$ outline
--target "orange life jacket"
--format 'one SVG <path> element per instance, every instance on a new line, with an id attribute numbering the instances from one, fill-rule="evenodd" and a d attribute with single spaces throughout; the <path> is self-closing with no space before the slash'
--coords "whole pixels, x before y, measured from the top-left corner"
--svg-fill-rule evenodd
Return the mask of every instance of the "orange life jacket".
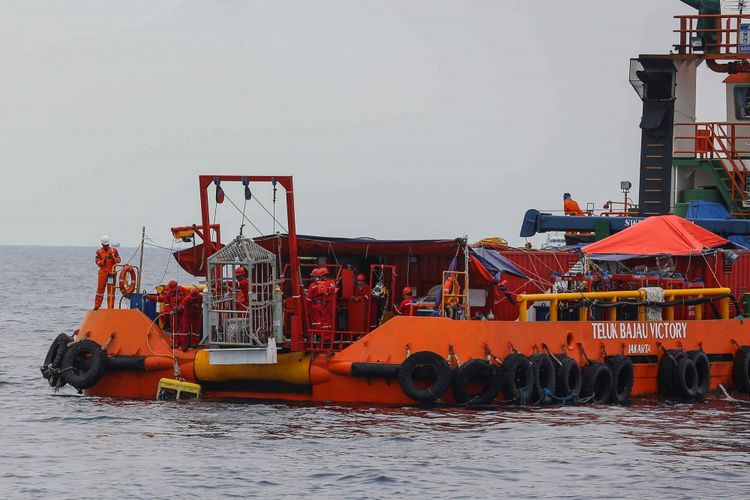
<path id="1" fill-rule="evenodd" d="M 107 274 L 111 273 L 114 265 L 121 261 L 117 250 L 111 246 L 105 250 L 104 247 L 100 247 L 97 251 L 95 261 L 102 274 L 106 273 Z"/>

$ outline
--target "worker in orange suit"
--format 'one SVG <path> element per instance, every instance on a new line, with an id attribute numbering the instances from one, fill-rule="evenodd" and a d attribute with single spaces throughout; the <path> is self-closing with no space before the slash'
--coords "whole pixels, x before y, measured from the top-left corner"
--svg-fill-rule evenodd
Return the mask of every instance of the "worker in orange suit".
<path id="1" fill-rule="evenodd" d="M 354 289 L 349 307 L 349 330 L 356 332 L 368 332 L 370 303 L 372 293 L 371 288 L 366 282 L 366 278 L 364 274 L 358 274 L 354 287 Z"/>
<path id="2" fill-rule="evenodd" d="M 181 324 L 181 318 L 182 312 L 178 307 L 182 300 L 187 294 L 187 290 L 183 287 L 178 285 L 176 281 L 173 280 L 169 282 L 167 290 L 167 301 L 165 304 L 165 310 L 169 309 L 171 319 L 170 323 L 171 333 L 179 332 L 179 328 Z"/>
<path id="3" fill-rule="evenodd" d="M 327 268 L 323 267 L 314 270 L 312 276 L 314 281 L 311 284 L 308 290 L 308 298 L 311 302 L 311 325 L 313 329 L 328 330 L 333 330 L 333 320 L 335 296 L 338 290 L 334 281 L 329 278 L 329 272 Z"/>
<path id="4" fill-rule="evenodd" d="M 202 324 L 203 298 L 200 292 L 197 288 L 193 288 L 184 297 L 180 302 L 177 308 L 180 314 L 180 320 L 179 335 L 175 343 L 184 350 L 198 345 L 201 339 L 202 333 Z"/>
<path id="5" fill-rule="evenodd" d="M 453 273 L 451 272 L 443 285 L 443 289 L 442 291 L 444 299 L 446 317 L 453 319 L 458 319 L 462 310 L 460 302 L 461 287 Z"/>
<path id="6" fill-rule="evenodd" d="M 249 306 L 249 281 L 247 275 L 247 270 L 243 267 L 238 267 L 235 273 L 237 281 L 237 285 L 235 297 L 238 310 L 246 311 Z"/>
<path id="7" fill-rule="evenodd" d="M 174 333 L 178 331 L 181 319 L 177 307 L 180 303 L 186 294 L 185 288 L 178 285 L 175 280 L 171 280 L 162 294 L 156 296 L 148 295 L 147 299 L 165 304 L 161 312 L 168 318 L 168 325 L 169 331 Z"/>
<path id="8" fill-rule="evenodd" d="M 321 313 L 324 309 L 324 299 L 319 291 L 320 268 L 314 268 L 310 276 L 311 282 L 308 288 L 307 299 L 310 303 L 310 327 L 315 330 L 320 329 L 321 325 Z"/>
<path id="9" fill-rule="evenodd" d="M 321 312 L 321 328 L 324 329 L 333 330 L 335 310 L 334 312 L 336 295 L 338 291 L 335 281 L 329 277 L 329 270 L 325 267 L 320 267 L 320 278 L 318 284 L 319 285 L 318 289 L 324 300 L 323 309 Z"/>
<path id="10" fill-rule="evenodd" d="M 99 268 L 98 272 L 97 293 L 96 291 L 94 311 L 100 308 L 103 301 L 105 289 L 107 290 L 107 304 L 108 308 L 114 308 L 115 281 L 114 266 L 121 261 L 117 249 L 110 246 L 109 236 L 105 235 L 101 237 L 101 246 L 96 253 L 95 262 Z"/>
<path id="11" fill-rule="evenodd" d="M 565 215 L 576 216 L 584 216 L 585 214 L 580 208 L 579 204 L 574 200 L 572 198 L 570 193 L 564 193 L 563 197 L 564 201 L 564 211 Z"/>
<path id="12" fill-rule="evenodd" d="M 405 286 L 402 291 L 402 299 L 395 312 L 401 315 L 410 315 L 410 311 L 409 304 L 413 303 L 414 299 L 412 295 L 412 290 L 409 286 Z"/>

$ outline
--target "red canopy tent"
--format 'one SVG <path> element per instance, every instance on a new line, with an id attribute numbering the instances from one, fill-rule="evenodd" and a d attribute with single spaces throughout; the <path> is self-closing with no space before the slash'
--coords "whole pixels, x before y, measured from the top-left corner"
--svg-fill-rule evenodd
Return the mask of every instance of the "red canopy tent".
<path id="1" fill-rule="evenodd" d="M 583 247 L 583 252 L 591 257 L 606 256 L 619 256 L 628 257 L 661 255 L 665 254 L 677 256 L 698 255 L 710 250 L 732 244 L 727 240 L 683 218 L 672 215 L 650 217 L 620 232 L 599 241 Z"/>

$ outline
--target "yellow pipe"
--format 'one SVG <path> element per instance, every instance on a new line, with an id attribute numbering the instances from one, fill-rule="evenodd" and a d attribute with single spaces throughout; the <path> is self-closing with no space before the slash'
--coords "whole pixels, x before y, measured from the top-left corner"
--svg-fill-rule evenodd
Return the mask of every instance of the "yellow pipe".
<path id="1" fill-rule="evenodd" d="M 608 317 L 609 321 L 616 321 L 617 319 L 617 307 L 613 307 L 609 309 L 608 313 Z M 613 303 L 617 302 L 618 298 L 618 297 L 612 297 L 609 301 Z"/>
<path id="2" fill-rule="evenodd" d="M 558 303 L 559 303 L 557 299 L 550 300 L 549 321 L 557 321 L 558 319 Z"/>
<path id="3" fill-rule="evenodd" d="M 605 299 L 615 302 L 619 299 L 638 298 L 645 301 L 645 292 L 641 290 L 628 290 L 624 291 L 600 292 L 559 293 L 537 294 L 522 294 L 517 297 L 517 301 L 519 309 L 519 322 L 526 322 L 529 303 L 537 301 L 550 301 L 550 321 L 557 320 L 557 305 L 560 300 Z M 678 297 L 699 297 L 730 294 L 731 288 L 706 288 L 696 289 L 676 289 L 665 291 L 665 301 L 670 301 Z M 722 319 L 729 319 L 729 298 L 720 300 L 720 315 Z M 674 320 L 674 306 L 664 308 L 665 320 Z M 638 319 L 644 321 L 646 314 L 645 307 L 641 306 L 638 310 Z M 609 312 L 609 320 L 616 321 L 616 309 L 612 308 Z M 696 308 L 696 319 L 702 319 L 702 306 L 699 306 L 700 310 Z M 579 318 L 583 315 L 579 309 Z"/>
<path id="4" fill-rule="evenodd" d="M 596 292 L 559 293 L 537 294 L 522 294 L 517 297 L 518 302 L 546 301 L 555 299 L 560 300 L 593 299 L 630 298 L 643 298 L 643 293 L 639 290 L 626 290 L 624 291 Z M 674 289 L 665 291 L 665 295 L 667 294 L 673 297 L 680 297 L 704 295 L 706 296 L 727 294 L 731 293 L 731 288 L 711 288 L 703 289 L 696 288 L 692 289 Z"/>
<path id="5" fill-rule="evenodd" d="M 579 309 L 579 313 L 578 315 L 579 321 L 587 321 L 588 319 L 589 308 L 582 305 Z"/>
<path id="6" fill-rule="evenodd" d="M 556 299 L 561 300 L 594 299 L 627 298 L 637 298 L 641 297 L 640 291 L 634 290 L 626 290 L 628 291 L 610 292 L 582 292 L 574 293 L 570 292 L 560 293 L 538 294 L 522 294 L 517 297 L 518 302 L 527 301 L 544 301 Z"/>
<path id="7" fill-rule="evenodd" d="M 210 365 L 209 360 L 209 353 L 204 350 L 199 350 L 194 361 L 194 370 L 196 378 L 199 382 L 223 382 L 235 380 L 255 380 L 276 381 L 302 385 L 310 385 L 310 369 L 311 355 L 298 352 L 279 354 L 277 363 L 264 365 Z"/>
<path id="8" fill-rule="evenodd" d="M 695 320 L 702 320 L 703 306 L 703 304 L 697 304 L 695 307 Z M 703 298 L 702 294 L 697 297 L 699 298 Z"/>
<path id="9" fill-rule="evenodd" d="M 722 295 L 731 293 L 731 288 L 706 288 L 702 289 L 698 288 L 692 289 L 673 289 L 668 291 L 669 295 L 676 297 L 681 297 L 703 295 L 711 296 L 712 295 Z"/>
<path id="10" fill-rule="evenodd" d="M 665 320 L 669 321 L 673 321 L 675 314 L 675 310 L 674 306 L 669 306 L 662 309 L 663 315 Z M 665 291 L 664 299 L 668 302 L 674 299 L 674 295 Z"/>
<path id="11" fill-rule="evenodd" d="M 720 308 L 720 315 L 721 319 L 729 319 L 730 309 L 730 303 L 729 298 L 724 298 L 726 299 L 722 299 L 721 298 L 719 310 Z"/>

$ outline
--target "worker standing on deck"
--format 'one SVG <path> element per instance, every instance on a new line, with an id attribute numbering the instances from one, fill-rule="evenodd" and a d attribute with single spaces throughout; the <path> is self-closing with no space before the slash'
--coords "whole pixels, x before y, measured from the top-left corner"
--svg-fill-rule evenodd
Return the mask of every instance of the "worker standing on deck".
<path id="1" fill-rule="evenodd" d="M 171 280 L 162 294 L 155 296 L 151 295 L 147 295 L 147 299 L 157 302 L 164 303 L 162 313 L 168 317 L 168 327 L 170 332 L 176 332 L 179 328 L 181 319 L 177 308 L 186 294 L 184 287 L 180 287 L 175 280 Z"/>
<path id="2" fill-rule="evenodd" d="M 177 308 L 181 316 L 180 320 L 179 335 L 175 343 L 186 351 L 189 347 L 196 347 L 201 340 L 202 330 L 202 320 L 203 298 L 198 288 L 192 288 L 188 294 L 182 299 Z"/>
<path id="3" fill-rule="evenodd" d="M 329 270 L 325 267 L 321 267 L 319 271 L 318 291 L 322 300 L 322 305 L 320 321 L 321 321 L 321 329 L 333 330 L 335 307 L 335 300 L 338 289 L 334 280 L 329 278 Z"/>
<path id="4" fill-rule="evenodd" d="M 187 290 L 183 287 L 178 285 L 176 281 L 173 280 L 169 282 L 167 289 L 165 307 L 165 311 L 169 310 L 170 318 L 170 330 L 172 333 L 179 332 L 179 328 L 181 324 L 182 311 L 178 307 L 184 297 L 187 293 Z"/>
<path id="5" fill-rule="evenodd" d="M 101 237 L 101 246 L 96 253 L 95 262 L 99 268 L 98 273 L 98 279 L 94 310 L 98 310 L 101 306 L 103 300 L 105 287 L 107 291 L 107 302 L 108 308 L 114 308 L 115 279 L 114 266 L 121 261 L 117 249 L 110 246 L 109 236 L 105 235 Z"/>
<path id="6" fill-rule="evenodd" d="M 372 294 L 371 288 L 366 282 L 366 278 L 364 274 L 358 274 L 354 288 L 350 305 L 349 306 L 349 330 L 356 332 L 368 332 L 371 293 Z"/>
<path id="7" fill-rule="evenodd" d="M 576 216 L 584 216 L 585 214 L 580 208 L 579 204 L 574 200 L 572 198 L 570 193 L 564 193 L 563 197 L 564 201 L 564 209 L 565 215 Z"/>
<path id="8" fill-rule="evenodd" d="M 412 295 L 412 290 L 409 286 L 405 286 L 402 291 L 402 299 L 397 308 L 395 312 L 400 315 L 409 315 L 410 311 L 409 304 L 413 303 L 414 299 Z"/>
<path id="9" fill-rule="evenodd" d="M 321 328 L 321 320 L 322 312 L 325 308 L 324 306 L 325 302 L 324 298 L 320 292 L 320 268 L 315 268 L 311 273 L 311 282 L 308 288 L 307 299 L 311 302 L 310 313 L 310 323 L 312 329 L 317 330 Z"/>

